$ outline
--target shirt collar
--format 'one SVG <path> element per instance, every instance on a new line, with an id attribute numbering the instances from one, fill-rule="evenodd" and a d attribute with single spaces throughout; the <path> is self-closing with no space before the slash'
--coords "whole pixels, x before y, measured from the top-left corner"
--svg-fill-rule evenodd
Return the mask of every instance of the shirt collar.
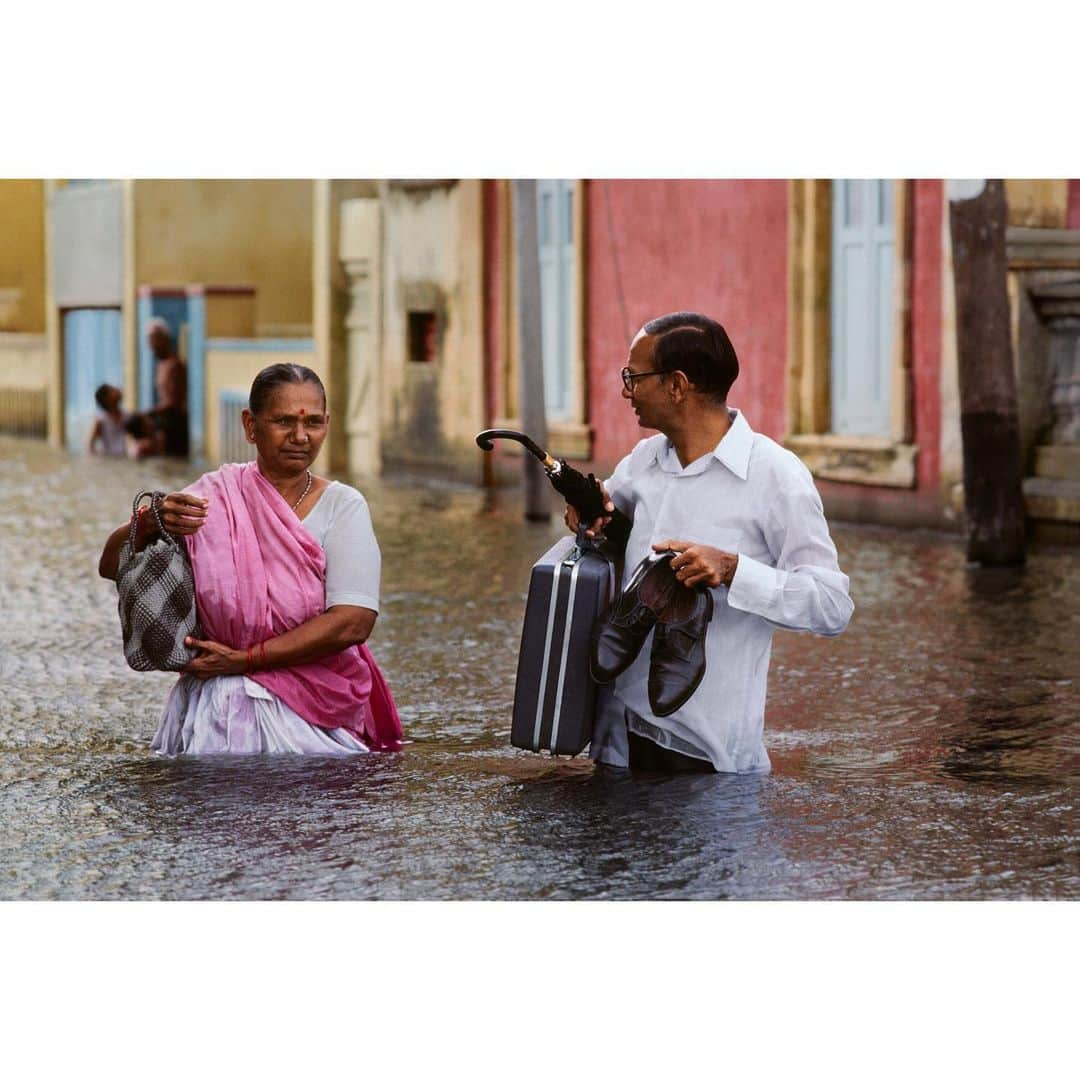
<path id="1" fill-rule="evenodd" d="M 713 455 L 741 479 L 746 480 L 748 476 L 750 456 L 754 437 L 754 433 L 740 410 L 730 409 L 729 413 L 732 419 L 732 425 L 714 449 Z"/>
<path id="2" fill-rule="evenodd" d="M 732 425 L 714 448 L 712 456 L 742 480 L 746 480 L 748 476 L 750 455 L 755 434 L 739 409 L 729 409 Z M 704 458 L 688 465 L 685 470 L 681 466 L 673 445 L 666 437 L 658 442 L 656 449 L 656 460 L 664 472 L 693 474 L 704 471 L 710 462 Z"/>

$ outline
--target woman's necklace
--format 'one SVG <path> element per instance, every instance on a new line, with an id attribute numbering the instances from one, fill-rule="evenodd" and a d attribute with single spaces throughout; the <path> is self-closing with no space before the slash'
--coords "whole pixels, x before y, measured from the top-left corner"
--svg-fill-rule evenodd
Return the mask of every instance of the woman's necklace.
<path id="1" fill-rule="evenodd" d="M 312 486 L 313 478 L 310 470 L 307 470 L 307 483 L 301 495 L 291 507 L 294 512 L 308 494 Z"/>

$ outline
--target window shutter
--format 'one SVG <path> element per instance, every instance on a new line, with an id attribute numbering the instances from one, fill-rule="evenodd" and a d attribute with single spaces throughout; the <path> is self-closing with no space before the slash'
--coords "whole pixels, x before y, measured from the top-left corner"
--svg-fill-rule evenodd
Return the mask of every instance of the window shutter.
<path id="1" fill-rule="evenodd" d="M 890 375 L 892 356 L 894 230 L 891 180 L 834 180 L 832 231 L 832 334 L 830 395 L 832 404 L 832 431 L 837 434 L 888 435 L 890 428 Z"/>
<path id="2" fill-rule="evenodd" d="M 571 413 L 570 388 L 571 331 L 574 261 L 573 236 L 573 180 L 557 180 L 537 181 L 541 304 L 546 411 L 550 420 L 566 419 Z"/>

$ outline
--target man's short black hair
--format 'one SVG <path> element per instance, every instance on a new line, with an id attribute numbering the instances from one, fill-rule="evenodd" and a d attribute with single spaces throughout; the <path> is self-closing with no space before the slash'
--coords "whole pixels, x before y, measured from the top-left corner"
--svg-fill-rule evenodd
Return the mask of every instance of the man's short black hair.
<path id="1" fill-rule="evenodd" d="M 105 383 L 98 386 L 94 394 L 95 400 L 98 406 L 102 409 L 106 409 L 106 402 L 108 391 L 114 388 L 109 384 Z"/>
<path id="2" fill-rule="evenodd" d="M 696 390 L 722 404 L 739 373 L 738 359 L 727 333 L 718 322 L 700 313 L 680 311 L 655 318 L 643 326 L 645 333 L 657 339 L 652 357 L 658 369 L 667 372 L 682 371 Z"/>

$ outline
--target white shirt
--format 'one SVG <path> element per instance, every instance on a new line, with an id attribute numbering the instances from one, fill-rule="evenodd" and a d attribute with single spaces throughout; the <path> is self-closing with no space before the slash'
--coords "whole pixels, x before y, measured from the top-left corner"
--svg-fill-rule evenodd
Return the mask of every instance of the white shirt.
<path id="1" fill-rule="evenodd" d="M 853 611 L 848 578 L 839 570 L 836 551 L 811 474 L 796 456 L 765 436 L 754 432 L 740 412 L 729 409 L 733 424 L 712 452 L 683 467 L 668 437 L 660 434 L 639 442 L 604 484 L 616 506 L 634 521 L 626 552 L 623 585 L 654 544 L 670 539 L 698 542 L 739 556 L 732 586 L 712 588 L 714 608 L 706 639 L 706 672 L 700 685 L 684 706 L 664 719 L 652 715 L 647 690 L 652 633 L 629 669 L 615 681 L 614 692 L 602 695 L 590 756 L 610 764 L 627 766 L 626 725 L 666 747 L 710 760 L 720 772 L 767 771 L 770 763 L 762 739 L 771 640 L 775 627 L 835 636 L 845 629 Z"/>
<path id="2" fill-rule="evenodd" d="M 104 454 L 108 456 L 124 457 L 126 453 L 126 433 L 124 424 L 128 416 L 122 412 L 119 420 L 114 419 L 112 415 L 102 409 L 97 409 L 97 418 L 100 423 L 99 438 Z"/>
<path id="3" fill-rule="evenodd" d="M 369 509 L 363 495 L 353 487 L 332 480 L 314 507 L 301 523 L 323 548 L 326 556 L 326 608 L 339 604 L 363 607 L 378 612 L 380 591 L 381 555 L 374 533 Z"/>

